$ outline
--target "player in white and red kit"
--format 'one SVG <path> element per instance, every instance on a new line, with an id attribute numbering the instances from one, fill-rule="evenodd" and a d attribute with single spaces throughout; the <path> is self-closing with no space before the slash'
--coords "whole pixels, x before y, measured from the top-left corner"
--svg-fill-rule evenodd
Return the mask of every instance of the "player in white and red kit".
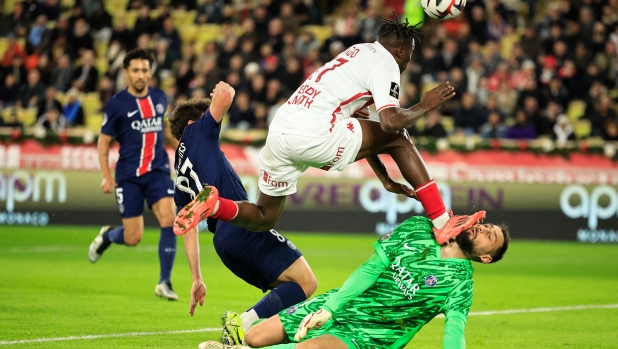
<path id="1" fill-rule="evenodd" d="M 122 219 L 122 226 L 118 227 L 104 226 L 91 244 L 89 251 L 89 259 L 94 264 L 112 243 L 135 246 L 141 241 L 144 229 L 143 213 L 145 200 L 157 218 L 161 227 L 161 233 L 159 245 L 160 274 L 159 281 L 155 287 L 155 295 L 170 300 L 176 300 L 178 297 L 172 288 L 170 279 L 176 251 L 176 237 L 173 233 L 172 226 L 175 214 L 174 195 L 174 185 L 170 177 L 170 163 L 164 147 L 164 140 L 176 148 L 178 141 L 172 136 L 167 119 L 167 98 L 162 90 L 147 86 L 152 73 L 153 58 L 149 51 L 137 49 L 128 52 L 123 61 L 125 78 L 129 87 L 117 93 L 107 102 L 98 145 L 100 163 L 103 179 L 101 186 L 103 193 L 115 193 L 117 206 Z M 118 161 L 116 165 L 115 180 L 111 175 L 108 156 L 112 139 L 116 139 L 120 145 Z"/>
<path id="2" fill-rule="evenodd" d="M 278 111 L 270 126 L 266 143 L 260 154 L 261 162 L 257 203 L 237 202 L 219 197 L 215 188 L 207 188 L 209 195 L 199 195 L 192 205 L 188 205 L 177 216 L 174 228 L 175 234 L 182 234 L 207 216 L 231 222 L 253 231 L 262 231 L 274 227 L 281 214 L 286 196 L 295 193 L 298 178 L 310 166 L 328 171 L 341 170 L 348 164 L 365 158 L 387 190 L 419 199 L 433 223 L 438 242 L 442 244 L 479 220 L 481 215 L 449 217 L 436 185 L 430 175 L 423 160 L 405 130 L 427 112 L 436 108 L 454 96 L 454 88 L 447 82 L 426 93 L 420 102 L 408 109 L 399 107 L 400 74 L 405 70 L 420 34 L 413 26 L 382 19 L 378 33 L 378 42 L 354 45 L 313 73 Z M 378 154 L 389 154 L 397 164 L 407 182 L 415 188 L 416 193 L 405 185 L 394 182 L 387 172 Z M 381 122 L 357 119 L 370 104 L 375 104 Z"/>

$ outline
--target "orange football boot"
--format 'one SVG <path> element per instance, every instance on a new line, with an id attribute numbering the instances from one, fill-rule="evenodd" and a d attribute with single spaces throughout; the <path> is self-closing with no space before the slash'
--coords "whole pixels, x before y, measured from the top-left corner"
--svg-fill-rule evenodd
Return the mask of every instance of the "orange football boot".
<path id="1" fill-rule="evenodd" d="M 453 239 L 462 232 L 468 229 L 474 225 L 483 221 L 486 216 L 486 211 L 482 210 L 471 215 L 465 215 L 457 216 L 453 215 L 452 211 L 449 212 L 450 217 L 446 224 L 440 229 L 432 228 L 436 239 L 439 244 L 443 245 Z"/>
<path id="2" fill-rule="evenodd" d="M 174 233 L 179 236 L 184 234 L 192 228 L 198 225 L 200 221 L 204 220 L 211 215 L 219 198 L 218 191 L 215 187 L 205 185 L 205 186 L 190 203 L 185 206 L 176 216 L 173 228 Z"/>

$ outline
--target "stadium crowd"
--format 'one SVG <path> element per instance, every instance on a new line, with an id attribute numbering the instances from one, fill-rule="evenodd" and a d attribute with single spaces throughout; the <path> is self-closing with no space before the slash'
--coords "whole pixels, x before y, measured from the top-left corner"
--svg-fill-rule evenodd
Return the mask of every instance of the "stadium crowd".
<path id="1" fill-rule="evenodd" d="M 112 95 L 124 87 L 122 60 L 126 52 L 136 47 L 149 48 L 155 56 L 153 85 L 165 90 L 171 106 L 188 98 L 206 97 L 218 81 L 225 80 L 238 91 L 228 116 L 228 128 L 266 129 L 277 109 L 313 71 L 353 44 L 373 42 L 380 17 L 405 16 L 410 1 L 380 0 L 325 2 L 310 0 L 172 0 L 168 2 L 155 0 L 77 0 L 71 7 L 54 0 L 14 2 L 10 10 L 5 2 L 0 21 L 0 69 L 0 101 L 3 111 L 0 125 L 22 127 L 18 110 L 36 110 L 36 117 L 29 121 L 55 132 L 69 127 L 86 125 Z M 485 138 L 533 139 L 544 135 L 560 142 L 592 136 L 618 141 L 618 0 L 569 0 L 553 1 L 469 0 L 463 14 L 450 21 L 426 20 L 421 26 L 425 35 L 402 78 L 401 106 L 408 107 L 418 102 L 423 92 L 443 81 L 450 81 L 458 94 L 439 110 L 431 113 L 410 131 L 412 135 L 442 137 L 452 134 L 478 134 Z"/>

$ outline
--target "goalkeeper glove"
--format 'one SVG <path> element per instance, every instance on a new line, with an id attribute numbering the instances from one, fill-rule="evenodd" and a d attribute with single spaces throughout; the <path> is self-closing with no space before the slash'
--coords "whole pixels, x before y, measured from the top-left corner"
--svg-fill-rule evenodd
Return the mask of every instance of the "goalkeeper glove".
<path id="1" fill-rule="evenodd" d="M 322 326 L 332 318 L 332 314 L 328 311 L 322 308 L 316 312 L 311 313 L 306 316 L 300 323 L 299 328 L 294 337 L 294 341 L 298 342 L 304 338 L 307 334 L 308 330 L 318 328 Z"/>

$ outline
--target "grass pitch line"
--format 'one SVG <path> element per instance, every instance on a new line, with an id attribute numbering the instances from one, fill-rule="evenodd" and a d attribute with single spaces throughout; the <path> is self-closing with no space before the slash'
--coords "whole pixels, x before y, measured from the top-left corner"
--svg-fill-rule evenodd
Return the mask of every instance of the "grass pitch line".
<path id="1" fill-rule="evenodd" d="M 223 330 L 220 328 L 201 328 L 203 329 L 188 330 L 166 331 L 140 332 L 135 332 L 111 334 L 76 336 L 61 337 L 45 338 L 41 338 L 25 340 L 0 341 L 0 345 L 24 344 L 29 343 L 41 343 L 45 342 L 68 341 L 106 338 L 129 337 L 134 337 L 156 335 L 184 334 L 189 333 L 215 332 Z"/>
<path id="2" fill-rule="evenodd" d="M 0 345 L 24 344 L 29 343 L 37 343 L 63 341 L 69 341 L 91 339 L 113 338 L 124 337 L 132 337 L 156 335 L 182 334 L 189 333 L 196 333 L 221 331 L 221 328 L 201 328 L 203 329 L 169 331 L 135 332 L 110 334 L 75 336 L 48 338 L 43 338 L 23 340 L 4 341 L 0 341 Z M 484 311 L 470 312 L 468 316 L 483 316 L 526 313 L 532 313 L 579 310 L 598 309 L 613 309 L 618 308 L 618 304 L 602 304 L 598 305 L 584 305 L 553 307 L 548 307 L 521 309 L 514 309 L 490 311 Z M 437 317 L 443 317 L 442 314 Z"/>

